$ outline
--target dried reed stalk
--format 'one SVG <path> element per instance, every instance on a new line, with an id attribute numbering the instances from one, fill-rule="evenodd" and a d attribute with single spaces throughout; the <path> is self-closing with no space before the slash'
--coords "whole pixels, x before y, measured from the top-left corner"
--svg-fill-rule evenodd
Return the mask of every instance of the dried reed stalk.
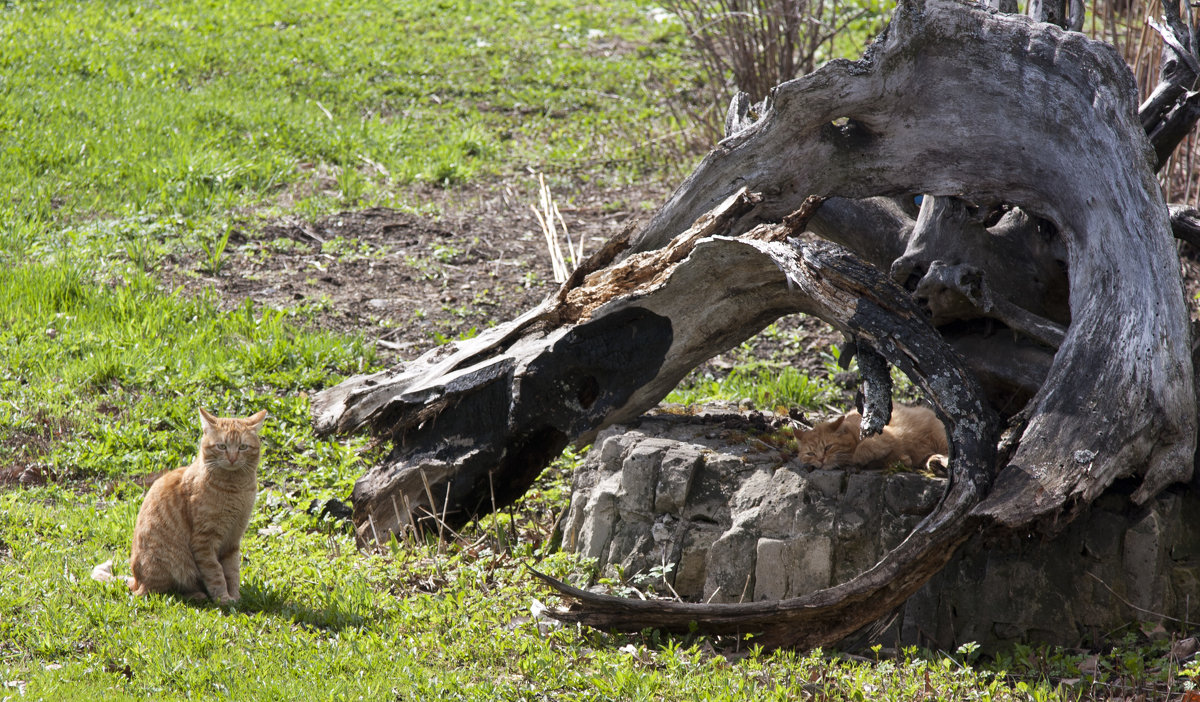
<path id="1" fill-rule="evenodd" d="M 709 140 L 722 138 L 726 106 L 737 91 L 746 92 L 755 103 L 766 96 L 776 85 L 812 71 L 819 63 L 837 55 L 835 41 L 849 25 L 865 16 L 868 10 L 841 0 L 668 0 L 663 5 L 679 18 L 693 43 L 705 82 L 699 102 L 684 107 L 690 122 L 702 124 Z"/>
<path id="2" fill-rule="evenodd" d="M 544 175 L 539 173 L 539 204 L 530 206 L 534 213 L 544 234 L 552 265 L 554 279 L 556 283 L 565 282 L 570 274 L 583 258 L 583 243 L 581 238 L 578 248 L 574 245 L 560 211 L 552 196 L 551 192 L 544 179 Z M 558 234 L 560 228 L 566 244 L 569 261 L 564 257 Z"/>
<path id="3" fill-rule="evenodd" d="M 1158 82 L 1161 60 L 1162 42 L 1150 26 L 1149 20 L 1162 14 L 1161 0 L 1098 0 L 1092 12 L 1091 36 L 1108 41 L 1118 49 L 1131 69 L 1139 87 L 1139 99 L 1145 100 Z M 1159 173 L 1159 180 L 1168 201 L 1200 206 L 1200 175 L 1196 170 L 1197 139 L 1190 135 L 1178 148 Z M 1182 9 L 1185 21 L 1195 26 L 1194 10 L 1185 3 Z"/>

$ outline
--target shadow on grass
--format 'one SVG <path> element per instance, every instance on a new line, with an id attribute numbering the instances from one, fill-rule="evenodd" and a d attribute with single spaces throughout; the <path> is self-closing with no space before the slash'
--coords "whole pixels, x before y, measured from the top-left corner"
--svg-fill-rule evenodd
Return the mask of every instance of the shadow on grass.
<path id="1" fill-rule="evenodd" d="M 314 608 L 303 602 L 288 588 L 282 589 L 258 583 L 245 583 L 240 588 L 241 600 L 230 610 L 246 614 L 257 613 L 284 618 L 303 626 L 317 629 L 339 631 L 347 627 L 361 626 L 366 621 L 363 616 L 352 609 L 349 603 L 343 602 L 335 593 L 331 594 L 322 607 Z"/>

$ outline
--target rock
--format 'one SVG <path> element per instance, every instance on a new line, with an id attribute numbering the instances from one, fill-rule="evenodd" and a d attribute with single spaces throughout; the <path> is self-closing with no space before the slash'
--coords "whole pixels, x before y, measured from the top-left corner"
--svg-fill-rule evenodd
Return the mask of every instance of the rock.
<path id="1" fill-rule="evenodd" d="M 667 415 L 643 419 L 634 427 L 615 427 L 601 433 L 590 456 L 573 478 L 572 503 L 564 522 L 564 548 L 599 559 L 601 568 L 619 564 L 628 578 L 669 562 L 676 565 L 668 580 L 684 598 L 716 602 L 732 602 L 796 596 L 832 584 L 835 576 L 871 567 L 889 545 L 880 540 L 893 532 L 897 543 L 934 504 L 944 488 L 944 480 L 873 473 L 850 474 L 839 471 L 806 471 L 797 464 L 781 463 L 779 452 L 730 442 L 729 437 L 744 437 L 747 428 L 767 428 L 761 415 L 741 419 L 724 413 L 719 419 Z M 885 504 L 884 493 L 892 485 Z"/>
<path id="2" fill-rule="evenodd" d="M 602 573 L 620 566 L 627 578 L 672 564 L 665 580 L 686 600 L 720 602 L 785 599 L 835 585 L 873 566 L 883 554 L 900 543 L 943 494 L 947 481 L 912 473 L 891 474 L 869 471 L 808 471 L 745 436 L 768 429 L 772 418 L 756 413 L 738 414 L 726 411 L 693 415 L 656 414 L 603 431 L 573 480 L 571 505 L 563 524 L 563 547 L 597 559 Z M 1200 499 L 1183 488 L 1160 495 L 1146 510 L 1132 508 L 1126 495 L 1106 493 L 1056 538 L 1047 542 L 1014 535 L 971 539 L 939 574 L 904 604 L 896 620 L 878 640 L 886 645 L 920 645 L 948 650 L 973 640 L 986 651 L 1017 641 L 1040 641 L 1067 646 L 1090 645 L 1107 632 L 1129 623 L 1188 617 L 1189 602 L 1200 602 L 1200 524 L 1183 516 L 1200 512 Z"/>
<path id="3" fill-rule="evenodd" d="M 679 513 L 683 507 L 691 486 L 694 475 L 703 462 L 702 454 L 696 446 L 682 443 L 678 443 L 664 453 L 660 468 L 659 482 L 655 488 L 654 511 L 658 513 Z"/>
<path id="4" fill-rule="evenodd" d="M 755 599 L 754 579 L 757 536 L 754 532 L 735 528 L 722 534 L 710 547 L 706 564 L 706 576 L 703 593 L 706 601 L 721 603 L 748 601 Z"/>

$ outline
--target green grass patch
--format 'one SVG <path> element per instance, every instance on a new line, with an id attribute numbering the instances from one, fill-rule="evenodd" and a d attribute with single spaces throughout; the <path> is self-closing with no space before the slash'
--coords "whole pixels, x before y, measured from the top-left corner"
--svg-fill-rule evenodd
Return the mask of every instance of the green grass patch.
<path id="1" fill-rule="evenodd" d="M 756 408 L 765 409 L 800 407 L 815 408 L 821 406 L 834 397 L 836 390 L 827 380 L 813 377 L 790 366 L 782 366 L 778 364 L 758 363 L 737 366 L 721 378 L 701 377 L 691 379 L 678 387 L 667 396 L 666 401 L 684 404 L 698 404 L 707 400 L 747 401 Z"/>
<path id="2" fill-rule="evenodd" d="M 516 538 L 501 548 L 487 522 L 470 534 L 473 544 L 408 543 L 376 555 L 359 554 L 345 531 L 304 511 L 303 497 L 283 488 L 264 488 L 245 545 L 243 600 L 229 610 L 158 596 L 134 598 L 118 584 L 101 585 L 86 578 L 91 565 L 109 557 L 125 558 L 137 501 L 104 499 L 52 487 L 0 494 L 0 613 L 0 658 L 6 681 L 33 699 L 340 699 L 789 700 L 809 690 L 829 690 L 838 699 L 908 700 L 934 688 L 939 699 L 1031 700 L 998 674 L 974 672 L 954 658 L 907 651 L 899 659 L 878 664 L 809 653 L 742 651 L 731 660 L 713 653 L 704 640 L 668 639 L 653 634 L 622 636 L 552 626 L 531 617 L 531 606 L 546 593 L 532 583 L 520 563 L 528 559 L 560 577 L 579 567 L 573 559 L 536 545 L 536 531 L 520 526 Z"/>
<path id="3" fill-rule="evenodd" d="M 761 410 L 800 408 L 817 409 L 838 401 L 841 393 L 832 378 L 842 370 L 838 366 L 839 350 L 836 345 L 821 353 L 821 371 L 807 372 L 795 368 L 794 361 L 802 355 L 814 353 L 805 334 L 795 330 L 788 330 L 773 322 L 756 337 L 722 355 L 732 366 L 721 372 L 700 368 L 692 372 L 665 398 L 666 402 L 690 405 L 716 400 L 747 403 Z"/>
<path id="4" fill-rule="evenodd" d="M 0 220 L 42 223 L 77 214 L 223 215 L 238 206 L 259 204 L 291 188 L 295 207 L 317 209 L 388 201 L 392 187 L 415 181 L 449 185 L 526 166 L 541 170 L 586 170 L 620 179 L 660 170 L 663 161 L 643 146 L 657 133 L 674 129 L 658 105 L 675 80 L 686 80 L 690 70 L 680 61 L 678 26 L 657 21 L 638 2 L 584 5 L 557 0 L 521 3 L 326 1 L 226 3 L 187 1 L 162 5 L 135 1 L 8 3 L 0 9 Z"/>
<path id="5" fill-rule="evenodd" d="M 573 557 L 554 552 L 533 515 L 553 503 L 568 474 L 562 465 L 548 472 L 513 516 L 486 519 L 457 542 L 410 541 L 373 554 L 358 553 L 346 528 L 308 510 L 309 489 L 289 483 L 264 485 L 244 546 L 242 601 L 229 609 L 183 602 L 168 596 L 133 597 L 120 584 L 97 584 L 86 576 L 93 564 L 112 557 L 122 573 L 138 499 L 126 493 L 107 497 L 53 486 L 0 493 L 0 665 L 6 694 L 31 699 L 366 699 L 759 700 L 828 699 L 855 700 L 1051 700 L 1106 699 L 1135 680 L 1143 690 L 1161 689 L 1170 676 L 1178 692 L 1194 670 L 1167 669 L 1164 646 L 1122 646 L 1096 659 L 1097 677 L 1080 676 L 1083 654 L 1027 646 L 982 667 L 969 646 L 951 654 L 908 649 L 875 659 L 850 658 L 822 651 L 766 653 L 753 647 L 716 652 L 708 639 L 664 637 L 654 632 L 626 636 L 553 625 L 532 616 L 532 607 L 547 593 L 526 574 L 524 561 L 561 578 L 584 567 Z M 267 470 L 268 483 L 280 472 Z"/>
<path id="6" fill-rule="evenodd" d="M 277 421 L 273 425 L 307 433 L 307 392 L 374 365 L 374 350 L 359 339 L 305 329 L 300 313 L 261 308 L 248 301 L 231 310 L 221 310 L 212 295 L 196 297 L 161 290 L 155 278 L 111 251 L 114 239 L 78 239 L 55 255 L 16 267 L 0 266 L 0 465 L 16 462 L 39 464 L 57 476 L 115 478 L 175 467 L 188 461 L 196 440 L 196 405 L 224 414 L 247 414 L 265 406 Z"/>

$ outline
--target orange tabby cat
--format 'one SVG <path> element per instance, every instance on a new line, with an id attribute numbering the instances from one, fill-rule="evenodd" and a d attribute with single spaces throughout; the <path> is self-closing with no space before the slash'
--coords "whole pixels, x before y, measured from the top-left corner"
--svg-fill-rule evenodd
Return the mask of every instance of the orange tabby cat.
<path id="1" fill-rule="evenodd" d="M 891 421 L 880 434 L 860 440 L 862 416 L 855 411 L 828 422 L 817 424 L 812 430 L 796 430 L 799 459 L 806 465 L 824 469 L 855 467 L 868 468 L 888 468 L 900 463 L 909 468 L 924 467 L 931 456 L 948 453 L 948 443 L 944 427 L 932 410 L 922 406 L 911 407 L 897 404 L 893 406 Z"/>
<path id="2" fill-rule="evenodd" d="M 173 592 L 194 599 L 208 598 L 224 605 L 239 600 L 240 542 L 248 524 L 256 495 L 256 471 L 260 455 L 259 431 L 266 416 L 265 410 L 244 418 L 219 418 L 199 409 L 203 432 L 197 458 L 189 465 L 168 472 L 155 481 L 147 493 L 136 520 L 130 562 L 133 575 L 124 580 L 136 596 L 152 592 Z M 94 568 L 92 576 L 101 581 L 113 580 L 111 560 Z"/>

